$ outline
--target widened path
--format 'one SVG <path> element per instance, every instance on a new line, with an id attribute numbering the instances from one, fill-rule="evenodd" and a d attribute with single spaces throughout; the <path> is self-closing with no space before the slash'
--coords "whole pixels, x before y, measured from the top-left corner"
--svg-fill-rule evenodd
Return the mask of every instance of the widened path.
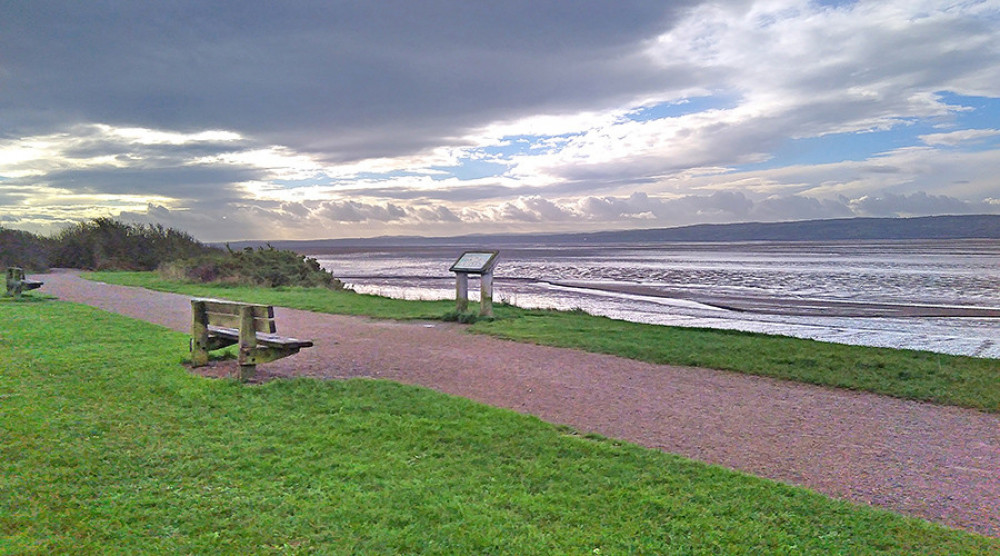
<path id="1" fill-rule="evenodd" d="M 315 346 L 294 356 L 258 367 L 258 374 L 326 378 L 375 377 L 415 384 L 600 434 L 816 490 L 832 496 L 881 507 L 1000 538 L 1000 415 L 705 369 L 656 365 L 578 351 L 517 343 L 464 333 L 458 324 L 383 321 L 278 308 L 276 312 L 279 334 L 314 340 Z M 40 292 L 188 332 L 191 318 L 188 296 L 89 282 L 68 271 L 35 277 L 46 281 Z"/>

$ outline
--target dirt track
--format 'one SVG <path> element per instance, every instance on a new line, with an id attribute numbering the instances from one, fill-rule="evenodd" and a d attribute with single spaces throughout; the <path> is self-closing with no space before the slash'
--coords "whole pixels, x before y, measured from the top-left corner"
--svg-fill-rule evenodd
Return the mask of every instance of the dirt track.
<path id="1" fill-rule="evenodd" d="M 267 377 L 304 376 L 323 378 L 374 377 L 416 384 L 609 436 L 809 488 L 834 496 L 885 508 L 1000 538 L 1000 415 L 704 369 L 655 365 L 570 350 L 522 344 L 466 334 L 459 325 L 386 321 L 276 309 L 279 333 L 315 340 L 316 346 L 289 358 L 258 367 L 258 373 Z M 92 283 L 65 271 L 36 277 L 47 283 L 38 291 L 184 331 L 189 330 L 190 306 L 187 296 Z"/>

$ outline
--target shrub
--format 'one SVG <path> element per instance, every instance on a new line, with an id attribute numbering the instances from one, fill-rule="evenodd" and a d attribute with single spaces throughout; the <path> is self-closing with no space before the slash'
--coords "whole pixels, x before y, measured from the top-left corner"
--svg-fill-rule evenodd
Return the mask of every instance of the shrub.
<path id="1" fill-rule="evenodd" d="M 25 231 L 0 228 L 0 269 L 15 266 L 21 267 L 29 271 L 43 271 L 48 269 L 50 253 L 52 249 L 52 240 L 40 237 Z"/>
<path id="2" fill-rule="evenodd" d="M 319 265 L 317 260 L 286 250 L 279 250 L 269 246 L 255 249 L 248 247 L 240 251 L 229 249 L 225 252 L 175 261 L 162 265 L 159 270 L 162 276 L 167 279 L 183 279 L 198 282 L 218 282 L 267 287 L 297 286 L 302 287 L 322 287 L 334 289 L 343 289 L 343 284 Z"/>
<path id="3" fill-rule="evenodd" d="M 173 229 L 167 229 L 160 225 L 146 225 L 126 224 L 111 218 L 97 218 L 65 229 L 54 237 L 54 247 L 51 258 L 51 265 L 90 270 L 154 270 L 165 262 L 181 258 L 188 258 L 219 250 L 204 245 L 186 233 Z"/>

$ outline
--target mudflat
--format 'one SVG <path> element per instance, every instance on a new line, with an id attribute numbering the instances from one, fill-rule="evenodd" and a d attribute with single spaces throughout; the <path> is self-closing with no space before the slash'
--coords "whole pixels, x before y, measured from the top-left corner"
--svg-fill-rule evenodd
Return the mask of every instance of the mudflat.
<path id="1" fill-rule="evenodd" d="M 931 305 L 915 303 L 881 303 L 823 299 L 796 299 L 746 295 L 738 296 L 691 292 L 651 286 L 626 284 L 608 284 L 567 281 L 553 281 L 554 285 L 573 288 L 590 289 L 618 293 L 690 301 L 713 307 L 743 312 L 780 315 L 831 317 L 882 317 L 886 318 L 901 317 L 949 317 L 1000 318 L 1000 309 L 973 307 Z"/>

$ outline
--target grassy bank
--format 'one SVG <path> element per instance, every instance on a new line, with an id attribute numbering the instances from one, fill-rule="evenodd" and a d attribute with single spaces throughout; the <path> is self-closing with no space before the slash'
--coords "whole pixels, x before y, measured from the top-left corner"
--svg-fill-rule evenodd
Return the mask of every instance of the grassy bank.
<path id="1" fill-rule="evenodd" d="M 828 386 L 866 391 L 902 398 L 1000 412 L 1000 364 L 997 360 L 944 355 L 928 352 L 844 345 L 785 337 L 729 331 L 658 326 L 624 322 L 577 312 L 535 311 L 503 306 L 496 308 L 497 320 L 477 322 L 470 330 L 513 340 L 593 351 L 662 364 L 707 367 Z M 383 318 L 436 319 L 455 308 L 452 301 L 404 301 L 343 291 L 298 288 L 264 289 L 192 284 L 161 280 L 155 273 L 113 273 L 90 273 L 91 279 L 200 296 L 213 296 L 332 313 L 373 316 Z"/>
<path id="2" fill-rule="evenodd" d="M 185 335 L 83 306 L 54 301 L 6 303 L 0 304 L 4 319 L 0 350 L 0 553 L 442 553 L 853 553 L 988 554 L 1000 550 L 998 541 L 826 498 L 817 494 L 601 438 L 584 436 L 524 416 L 417 388 L 379 381 L 278 381 L 255 387 L 191 376 L 178 362 L 187 354 Z"/>

